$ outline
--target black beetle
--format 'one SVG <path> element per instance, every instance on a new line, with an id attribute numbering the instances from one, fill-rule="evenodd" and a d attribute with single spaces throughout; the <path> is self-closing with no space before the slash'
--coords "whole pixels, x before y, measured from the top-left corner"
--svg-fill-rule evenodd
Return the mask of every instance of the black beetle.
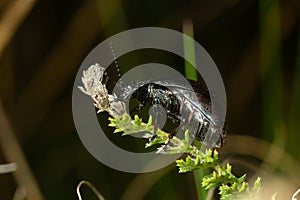
<path id="1" fill-rule="evenodd" d="M 147 102 L 150 102 L 153 106 L 158 105 L 162 106 L 165 110 L 168 118 L 175 122 L 183 122 L 184 127 L 189 129 L 189 131 L 195 133 L 195 138 L 205 143 L 205 138 L 213 138 L 212 141 L 214 141 L 213 147 L 220 147 L 224 144 L 226 136 L 226 129 L 217 125 L 218 121 L 223 113 L 220 109 L 220 116 L 212 116 L 211 107 L 211 102 L 209 93 L 205 86 L 201 82 L 187 79 L 188 84 L 172 80 L 148 81 L 134 81 L 127 85 L 122 85 L 121 91 L 123 90 L 119 100 L 126 101 L 131 99 L 135 99 L 138 101 L 139 105 L 134 108 L 130 111 L 131 116 L 137 113 L 144 108 Z M 157 130 L 157 118 L 159 118 L 159 110 L 153 112 L 158 115 L 154 117 L 154 129 Z M 170 133 L 170 137 L 174 136 Z M 195 129 L 191 131 L 192 127 Z"/>
<path id="2" fill-rule="evenodd" d="M 122 82 L 120 71 L 112 43 L 110 45 L 114 59 L 115 65 L 120 82 L 120 85 L 116 84 L 122 93 L 118 96 L 118 100 L 125 102 L 133 98 L 138 99 L 139 105 L 130 112 L 131 116 L 144 108 L 148 100 L 156 110 L 160 108 L 155 105 L 159 105 L 165 108 L 168 118 L 175 122 L 183 122 L 184 128 L 188 128 L 190 132 L 195 132 L 195 138 L 205 143 L 207 140 L 213 143 L 213 147 L 221 147 L 225 143 L 226 133 L 225 127 L 218 125 L 225 114 L 221 107 L 217 107 L 218 111 L 218 116 L 213 116 L 211 109 L 211 101 L 209 93 L 206 87 L 201 82 L 187 79 L 189 85 L 176 81 L 171 80 L 151 81 L 135 81 L 127 85 Z M 159 117 L 159 110 L 154 111 L 154 134 L 154 138 L 158 126 L 157 122 Z M 191 131 L 191 129 L 196 127 L 196 129 Z M 170 137 L 174 136 L 170 133 Z"/>

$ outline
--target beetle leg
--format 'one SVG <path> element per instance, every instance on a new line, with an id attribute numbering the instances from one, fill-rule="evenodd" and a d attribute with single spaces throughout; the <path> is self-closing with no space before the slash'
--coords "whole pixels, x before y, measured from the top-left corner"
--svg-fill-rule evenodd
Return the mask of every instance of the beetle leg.
<path id="1" fill-rule="evenodd" d="M 175 136 L 179 129 L 179 126 L 175 128 L 169 133 L 167 140 L 165 142 L 166 145 L 169 144 L 170 140 Z"/>
<path id="2" fill-rule="evenodd" d="M 154 130 L 153 135 L 150 140 L 151 140 L 151 141 L 155 139 L 157 135 L 156 134 L 157 131 L 159 126 L 159 119 L 160 117 L 159 106 L 155 104 L 153 105 L 154 119 Z"/>
<path id="3" fill-rule="evenodd" d="M 165 145 L 168 145 L 169 144 L 171 139 L 172 139 L 175 134 L 176 136 L 177 130 L 178 132 L 179 127 L 176 127 L 175 129 L 171 131 L 171 134 L 170 132 L 166 141 L 165 140 Z"/>
<path id="4" fill-rule="evenodd" d="M 154 127 L 153 135 L 150 139 L 150 141 L 153 141 L 157 136 L 156 131 L 157 133 L 158 127 L 158 121 L 156 117 L 155 116 Z"/>
<path id="5" fill-rule="evenodd" d="M 169 136 L 165 143 L 167 145 L 169 143 L 173 136 L 177 135 L 176 134 L 179 130 L 180 128 L 184 133 L 188 128 L 190 132 L 193 132 L 193 130 L 190 130 L 189 127 L 192 123 L 194 121 L 192 121 L 194 117 L 194 113 L 195 113 L 194 111 L 192 112 L 188 115 L 186 120 L 185 121 L 185 122 L 180 121 L 183 119 L 182 115 L 179 121 L 183 123 L 180 123 L 178 127 L 177 127 L 173 130 L 171 132 L 169 135 Z"/>
<path id="6" fill-rule="evenodd" d="M 173 114 L 175 113 L 168 112 L 167 114 L 170 116 L 173 123 L 177 123 L 181 121 L 181 116 L 177 115 L 179 114 Z M 169 137 L 165 143 L 165 144 L 169 143 L 170 139 L 172 139 L 176 134 L 178 132 L 179 126 L 178 126 L 175 128 L 170 132 L 168 137 Z"/>

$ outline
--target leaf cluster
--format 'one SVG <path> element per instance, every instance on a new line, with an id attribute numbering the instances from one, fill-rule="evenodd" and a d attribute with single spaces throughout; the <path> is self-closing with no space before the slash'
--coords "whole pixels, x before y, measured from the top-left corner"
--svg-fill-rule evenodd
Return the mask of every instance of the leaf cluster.
<path id="1" fill-rule="evenodd" d="M 186 154 L 185 158 L 177 160 L 176 163 L 180 173 L 185 173 L 200 169 L 210 169 L 211 173 L 202 178 L 202 187 L 206 190 L 213 188 L 218 188 L 221 200 L 242 199 L 256 199 L 261 189 L 261 179 L 258 177 L 251 189 L 246 181 L 246 175 L 237 178 L 232 172 L 232 167 L 229 163 L 225 166 L 220 165 L 219 163 L 217 150 L 208 149 L 204 152 L 200 151 L 197 147 L 191 144 L 188 130 L 186 130 L 184 139 L 180 139 L 175 136 L 170 138 L 169 134 L 162 130 L 158 130 L 155 137 L 153 137 L 154 128 L 152 124 L 152 119 L 151 115 L 146 124 L 136 114 L 133 120 L 131 118 L 126 112 L 121 116 L 116 116 L 113 118 L 109 118 L 110 122 L 109 126 L 116 128 L 114 133 L 122 132 L 122 136 L 140 132 L 144 132 L 144 137 L 149 140 L 145 147 L 146 148 L 159 144 L 161 146 L 157 149 L 157 153 L 168 154 Z"/>

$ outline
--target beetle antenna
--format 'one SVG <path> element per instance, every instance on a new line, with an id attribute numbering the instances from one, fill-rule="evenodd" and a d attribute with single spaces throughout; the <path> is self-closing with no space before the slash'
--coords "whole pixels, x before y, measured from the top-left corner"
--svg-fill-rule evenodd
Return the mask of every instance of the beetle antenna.
<path id="1" fill-rule="evenodd" d="M 112 41 L 111 43 L 110 41 L 109 45 L 111 49 L 112 54 L 114 61 L 117 73 L 118 79 L 116 82 L 120 81 L 118 82 L 120 83 L 116 85 L 116 88 L 119 89 L 119 90 L 121 93 L 124 92 L 125 88 L 126 88 L 124 83 L 121 77 L 120 69 L 117 59 L 113 45 Z"/>
<path id="2" fill-rule="evenodd" d="M 120 69 L 116 56 L 115 51 L 113 45 L 113 43 L 111 42 L 109 43 L 111 50 L 114 61 L 117 72 L 117 75 L 119 79 L 121 82 L 122 85 L 121 72 L 120 74 Z"/>

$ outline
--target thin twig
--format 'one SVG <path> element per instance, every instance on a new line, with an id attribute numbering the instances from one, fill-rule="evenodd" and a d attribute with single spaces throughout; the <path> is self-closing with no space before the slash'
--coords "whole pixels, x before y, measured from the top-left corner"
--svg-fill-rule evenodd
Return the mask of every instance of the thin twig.
<path id="1" fill-rule="evenodd" d="M 0 167 L 0 174 L 13 172 L 16 171 L 17 167 L 18 166 L 14 163 L 10 163 L 8 164 L 1 164 Z"/>
<path id="2" fill-rule="evenodd" d="M 0 55 L 2 55 L 2 53 L 7 44 L 8 44 L 15 33 L 20 24 L 21 24 L 32 8 L 36 0 L 14 0 L 16 1 L 11 1 L 11 2 L 8 6 L 5 12 L 2 16 L 3 16 L 0 21 Z"/>
<path id="3" fill-rule="evenodd" d="M 81 186 L 85 184 L 86 185 L 92 190 L 99 200 L 105 200 L 104 198 L 98 191 L 90 182 L 84 180 L 82 181 L 78 184 L 77 189 L 76 189 L 79 200 L 83 200 L 82 199 L 80 191 Z"/>
<path id="4" fill-rule="evenodd" d="M 293 200 L 297 200 L 297 198 L 296 198 L 299 193 L 300 195 L 300 189 L 299 189 L 293 194 L 292 199 Z"/>
<path id="5" fill-rule="evenodd" d="M 19 187 L 23 187 L 26 191 L 27 199 L 32 200 L 42 200 L 43 198 L 36 181 L 33 175 L 25 158 L 25 156 L 17 139 L 10 123 L 7 117 L 3 107 L 1 99 L 0 100 L 0 146 L 6 158 L 10 162 L 15 162 L 18 166 L 18 170 L 15 172 L 13 174 Z"/>

